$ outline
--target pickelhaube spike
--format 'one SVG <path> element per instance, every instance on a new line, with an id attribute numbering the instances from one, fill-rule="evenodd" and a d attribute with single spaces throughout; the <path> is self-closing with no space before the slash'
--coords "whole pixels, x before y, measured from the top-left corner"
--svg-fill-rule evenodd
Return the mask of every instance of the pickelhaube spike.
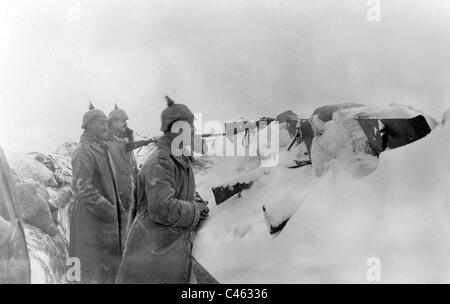
<path id="1" fill-rule="evenodd" d="M 170 107 L 174 105 L 175 103 L 170 97 L 166 96 L 165 97 L 167 101 L 167 106 Z"/>

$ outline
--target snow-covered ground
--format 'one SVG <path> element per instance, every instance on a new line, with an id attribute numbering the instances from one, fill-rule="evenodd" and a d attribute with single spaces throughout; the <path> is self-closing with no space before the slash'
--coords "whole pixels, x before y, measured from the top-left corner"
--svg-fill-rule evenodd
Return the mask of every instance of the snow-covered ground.
<path id="1" fill-rule="evenodd" d="M 383 152 L 378 159 L 368 158 L 356 165 L 352 162 L 350 152 L 333 159 L 328 159 L 327 169 L 319 178 L 312 166 L 289 170 L 286 166 L 293 158 L 299 159 L 303 157 L 304 146 L 300 145 L 291 154 L 281 149 L 279 166 L 271 168 L 259 168 L 255 158 L 214 157 L 209 159 L 210 165 L 196 176 L 198 190 L 204 198 L 210 200 L 211 216 L 198 232 L 194 247 L 194 255 L 205 268 L 222 283 L 343 283 L 348 282 L 367 283 L 368 263 L 373 256 L 380 262 L 381 283 L 450 282 L 450 135 L 450 123 L 436 125 L 427 137 L 401 148 Z M 252 188 L 243 192 L 241 197 L 235 196 L 215 207 L 211 186 L 249 180 L 255 181 Z M 281 232 L 270 235 L 268 224 L 278 225 L 286 219 L 290 219 Z M 341 126 L 333 122 L 327 129 L 339 138 Z M 323 144 L 328 144 L 331 139 L 321 138 Z"/>

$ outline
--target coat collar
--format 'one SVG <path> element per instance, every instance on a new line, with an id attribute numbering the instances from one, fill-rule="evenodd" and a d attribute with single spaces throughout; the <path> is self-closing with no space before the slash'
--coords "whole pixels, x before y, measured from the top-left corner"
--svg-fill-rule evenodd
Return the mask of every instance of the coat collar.
<path id="1" fill-rule="evenodd" d="M 129 141 L 125 138 L 118 136 L 115 132 L 110 129 L 108 131 L 107 137 L 107 141 L 117 142 L 121 143 L 125 143 Z"/>

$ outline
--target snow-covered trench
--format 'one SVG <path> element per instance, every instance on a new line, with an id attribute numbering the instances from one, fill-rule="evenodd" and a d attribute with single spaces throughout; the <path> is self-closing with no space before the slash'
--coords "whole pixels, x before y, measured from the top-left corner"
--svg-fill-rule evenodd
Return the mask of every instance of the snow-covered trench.
<path id="1" fill-rule="evenodd" d="M 367 176 L 367 166 L 350 166 L 345 157 L 329 161 L 326 173 L 319 178 L 312 166 L 295 169 L 286 168 L 294 159 L 306 159 L 304 146 L 300 145 L 289 154 L 285 148 L 290 139 L 286 131 L 282 129 L 280 141 L 282 147 L 278 167 L 260 168 L 256 157 L 219 157 L 205 158 L 196 175 L 197 188 L 201 195 L 210 202 L 211 216 L 198 231 L 193 253 L 197 260 L 222 283 L 318 283 L 369 282 L 370 261 L 374 258 L 380 263 L 381 282 L 450 282 L 449 248 L 450 226 L 450 129 L 448 111 L 441 123 L 427 137 L 407 146 L 382 153 L 374 172 Z M 28 212 L 25 228 L 32 269 L 32 283 L 66 283 L 65 278 L 69 232 L 69 214 L 73 199 L 71 191 L 70 145 L 61 148 L 55 153 L 38 150 L 47 153 L 11 152 L 7 154 L 21 198 L 19 202 Z M 253 181 L 253 187 L 219 205 L 215 205 L 211 187 L 233 183 Z M 278 224 L 289 218 L 282 232 L 271 235 L 267 223 Z M 49 156 L 54 166 L 49 165 Z"/>
<path id="2" fill-rule="evenodd" d="M 71 189 L 71 176 L 70 153 L 64 145 L 55 153 L 30 152 L 29 146 L 24 149 L 9 146 L 7 154 L 8 159 L 16 186 L 17 196 L 17 207 L 24 220 L 24 226 L 31 269 L 31 284 L 50 284 L 66 283 L 66 277 L 68 254 L 69 226 L 69 216 L 73 201 L 73 193 Z"/>
<path id="3" fill-rule="evenodd" d="M 285 168 L 293 153 L 281 152 L 279 166 L 263 169 L 251 164 L 255 160 L 217 157 L 210 160 L 213 164 L 206 170 L 197 174 L 197 186 L 201 194 L 211 201 L 211 216 L 198 233 L 194 247 L 194 256 L 219 282 L 226 283 L 365 283 L 376 281 L 387 283 L 409 283 L 450 282 L 450 157 L 450 124 L 440 124 L 426 137 L 409 145 L 382 153 L 375 171 L 370 174 L 357 174 L 359 169 L 366 171 L 364 167 L 350 167 L 338 159 L 330 161 L 327 172 L 319 179 L 311 166 L 295 169 Z M 254 187 L 243 192 L 240 198 L 236 196 L 216 207 L 211 190 L 215 179 L 254 180 Z M 270 235 L 262 208 L 263 204 L 269 210 L 267 215 L 275 222 L 290 217 L 284 229 L 276 234 Z M 375 260 L 380 274 L 375 280 L 370 274 Z M 303 155 L 301 145 L 296 157 Z"/>

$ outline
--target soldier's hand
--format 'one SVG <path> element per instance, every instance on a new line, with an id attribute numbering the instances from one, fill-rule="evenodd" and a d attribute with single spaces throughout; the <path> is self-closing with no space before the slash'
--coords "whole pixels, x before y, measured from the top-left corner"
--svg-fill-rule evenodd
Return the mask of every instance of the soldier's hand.
<path id="1" fill-rule="evenodd" d="M 209 204 L 209 201 L 203 200 L 199 201 L 196 202 L 202 204 L 206 206 Z"/>
<path id="2" fill-rule="evenodd" d="M 198 205 L 200 209 L 200 221 L 198 222 L 203 222 L 209 215 L 209 208 L 205 205 L 207 204 L 202 203 L 198 203 Z"/>
<path id="3" fill-rule="evenodd" d="M 202 211 L 201 212 L 200 214 L 206 217 L 209 215 L 209 209 L 205 204 L 206 208 Z"/>
<path id="4" fill-rule="evenodd" d="M 205 205 L 208 205 L 209 203 L 209 202 L 205 200 L 200 196 L 198 192 L 196 192 L 195 195 L 195 200 L 197 203 L 201 203 Z"/>

